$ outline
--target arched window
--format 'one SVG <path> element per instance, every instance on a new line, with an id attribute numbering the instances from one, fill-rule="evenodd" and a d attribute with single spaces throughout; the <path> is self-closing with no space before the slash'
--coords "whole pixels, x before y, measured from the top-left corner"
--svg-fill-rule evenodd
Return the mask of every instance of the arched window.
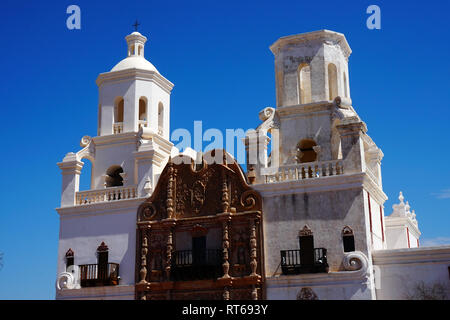
<path id="1" fill-rule="evenodd" d="M 106 187 L 110 187 L 123 186 L 123 179 L 121 175 L 122 172 L 123 174 L 123 170 L 121 166 L 115 165 L 113 166 L 112 166 L 107 170 L 106 175 L 107 175 L 105 179 L 106 185 Z"/>
<path id="2" fill-rule="evenodd" d="M 329 100 L 332 100 L 338 96 L 338 92 L 337 75 L 337 70 L 336 65 L 335 65 L 331 62 L 328 66 L 328 75 L 329 95 Z"/>
<path id="3" fill-rule="evenodd" d="M 313 162 L 317 160 L 317 154 L 314 148 L 317 145 L 315 141 L 311 139 L 302 139 L 297 145 L 297 162 L 302 163 Z"/>
<path id="4" fill-rule="evenodd" d="M 121 97 L 120 97 L 116 99 L 115 108 L 115 113 L 114 115 L 115 123 L 122 123 L 124 118 L 124 99 Z"/>
<path id="5" fill-rule="evenodd" d="M 302 64 L 299 66 L 298 73 L 299 95 L 299 103 L 302 104 L 310 103 L 311 101 L 311 77 L 310 66 L 307 64 Z"/>
<path id="6" fill-rule="evenodd" d="M 342 234 L 343 240 L 344 252 L 350 252 L 355 251 L 355 247 L 354 236 L 353 230 L 349 227 L 347 226 L 343 228 Z"/>
<path id="7" fill-rule="evenodd" d="M 343 83 L 344 89 L 344 95 L 347 99 L 348 95 L 347 82 L 347 77 L 345 71 L 343 74 L 344 85 Z"/>
<path id="8" fill-rule="evenodd" d="M 65 254 L 66 264 L 66 270 L 68 270 L 68 268 L 74 265 L 74 253 L 72 249 L 70 247 L 69 249 Z"/>
<path id="9" fill-rule="evenodd" d="M 159 134 L 163 134 L 164 126 L 164 107 L 162 102 L 159 102 L 158 107 L 158 132 Z"/>

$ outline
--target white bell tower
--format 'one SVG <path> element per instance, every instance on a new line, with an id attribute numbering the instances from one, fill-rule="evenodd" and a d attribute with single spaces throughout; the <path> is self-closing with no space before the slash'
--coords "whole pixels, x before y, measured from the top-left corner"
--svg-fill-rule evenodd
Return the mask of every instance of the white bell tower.
<path id="1" fill-rule="evenodd" d="M 138 32 L 134 32 L 126 36 L 127 46 L 127 57 L 121 61 L 108 72 L 99 75 L 96 82 L 99 88 L 99 117 L 98 132 L 99 136 L 128 132 L 136 132 L 142 127 L 148 128 L 168 140 L 170 130 L 169 126 L 170 112 L 170 93 L 174 85 L 161 75 L 152 63 L 144 58 L 144 49 L 147 38 Z"/>
<path id="2" fill-rule="evenodd" d="M 94 137 L 84 136 L 80 142 L 81 150 L 67 153 L 63 160 L 57 164 L 62 171 L 62 184 L 61 205 L 57 210 L 60 217 L 60 235 L 58 257 L 58 271 L 60 282 L 65 283 L 68 276 L 67 272 L 73 265 L 81 270 L 72 282 L 81 281 L 81 289 L 75 290 L 73 284 L 57 290 L 57 299 L 63 299 L 75 296 L 87 297 L 101 293 L 105 297 L 113 296 L 129 299 L 134 299 L 135 263 L 136 215 L 137 209 L 144 199 L 151 195 L 172 151 L 173 145 L 169 140 L 170 96 L 173 84 L 160 74 L 153 64 L 144 58 L 144 48 L 147 38 L 138 32 L 134 32 L 127 36 L 127 56 L 108 72 L 99 74 L 96 82 L 99 89 L 98 120 L 98 135 Z M 84 287 L 83 282 L 96 280 L 96 270 L 107 266 L 114 276 L 114 280 L 105 287 L 94 290 Z M 86 161 L 91 161 L 91 184 L 87 190 L 79 190 L 80 175 L 85 175 L 83 168 Z M 106 248 L 108 252 L 107 261 L 98 257 L 99 248 Z M 85 279 L 89 268 L 91 276 L 92 279 Z M 67 258 L 66 252 L 71 252 L 71 259 Z"/>

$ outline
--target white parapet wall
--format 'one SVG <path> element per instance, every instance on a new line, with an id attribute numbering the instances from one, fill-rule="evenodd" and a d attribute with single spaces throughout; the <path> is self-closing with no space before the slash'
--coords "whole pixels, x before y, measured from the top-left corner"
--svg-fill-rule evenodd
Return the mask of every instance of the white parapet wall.
<path id="1" fill-rule="evenodd" d="M 450 299 L 450 246 L 442 246 L 438 247 L 431 247 L 404 249 L 386 250 L 373 251 L 372 256 L 376 277 L 378 283 L 376 292 L 377 299 L 388 300 L 418 299 L 425 298 L 423 295 L 432 295 L 436 298 L 442 298 L 442 294 L 445 294 L 447 299 Z"/>

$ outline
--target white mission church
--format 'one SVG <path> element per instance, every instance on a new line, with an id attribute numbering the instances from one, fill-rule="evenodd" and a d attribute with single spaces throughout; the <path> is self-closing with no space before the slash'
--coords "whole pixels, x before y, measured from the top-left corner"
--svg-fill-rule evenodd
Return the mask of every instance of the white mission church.
<path id="1" fill-rule="evenodd" d="M 348 62 L 351 50 L 343 34 L 326 30 L 281 37 L 270 48 L 275 57 L 275 71 L 277 106 L 260 111 L 261 124 L 245 138 L 246 149 L 257 151 L 257 163 L 248 163 L 246 173 L 229 154 L 216 149 L 204 155 L 191 150 L 181 153 L 170 140 L 170 96 L 173 85 L 144 56 L 146 37 L 135 31 L 127 36 L 127 56 L 108 72 L 99 74 L 96 82 L 99 89 L 98 116 L 98 136 L 83 136 L 80 151 L 68 153 L 58 165 L 62 173 L 61 205 L 57 209 L 60 219 L 56 299 L 318 299 L 419 299 L 425 290 L 450 298 L 450 246 L 421 248 L 417 217 L 402 194 L 391 212 L 385 212 L 384 204 L 387 199 L 382 187 L 381 161 L 384 154 L 367 133 L 367 124 L 360 119 L 351 101 Z M 91 190 L 79 191 L 79 183 L 85 159 L 92 163 Z M 269 155 L 269 142 L 279 146 Z"/>

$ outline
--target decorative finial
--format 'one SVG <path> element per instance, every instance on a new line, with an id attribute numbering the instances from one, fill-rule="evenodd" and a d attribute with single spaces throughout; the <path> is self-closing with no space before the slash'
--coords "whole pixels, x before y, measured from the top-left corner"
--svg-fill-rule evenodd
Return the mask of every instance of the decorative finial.
<path id="1" fill-rule="evenodd" d="M 136 33 L 138 31 L 138 27 L 140 24 L 137 19 L 136 19 L 135 23 L 132 25 L 135 29 Z"/>

